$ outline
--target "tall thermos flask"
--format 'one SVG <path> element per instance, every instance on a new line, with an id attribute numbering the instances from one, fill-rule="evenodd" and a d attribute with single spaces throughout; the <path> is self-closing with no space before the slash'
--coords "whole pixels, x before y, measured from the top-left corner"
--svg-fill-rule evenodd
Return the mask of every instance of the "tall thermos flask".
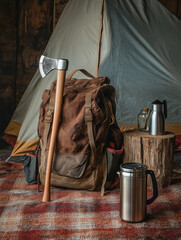
<path id="1" fill-rule="evenodd" d="M 164 135 L 165 133 L 165 118 L 167 118 L 167 104 L 165 99 L 163 102 L 158 101 L 160 100 L 154 100 L 156 101 L 152 102 L 152 111 L 150 116 L 149 133 L 152 135 Z M 162 112 L 162 108 L 164 105 L 164 113 Z"/>
<path id="2" fill-rule="evenodd" d="M 139 222 L 143 221 L 146 217 L 147 211 L 147 205 L 152 203 L 157 197 L 158 195 L 157 184 L 154 173 L 152 170 L 147 170 L 147 166 L 145 164 L 135 163 L 125 163 L 120 165 L 120 172 L 116 173 L 119 175 L 120 179 L 120 216 L 122 220 L 129 222 Z M 147 201 L 147 175 L 150 174 L 152 180 L 153 188 L 153 196 L 149 199 Z"/>

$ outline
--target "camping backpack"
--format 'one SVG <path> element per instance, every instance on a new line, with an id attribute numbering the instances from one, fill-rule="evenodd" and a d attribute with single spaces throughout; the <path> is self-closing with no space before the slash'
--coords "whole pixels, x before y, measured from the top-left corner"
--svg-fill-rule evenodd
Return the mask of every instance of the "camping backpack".
<path id="1" fill-rule="evenodd" d="M 64 88 L 62 112 L 60 121 L 52 167 L 51 176 L 51 185 L 73 189 L 94 190 L 101 190 L 101 193 L 104 194 L 104 189 L 110 188 L 115 181 L 116 173 L 119 169 L 121 161 L 121 155 L 123 150 L 122 135 L 116 121 L 115 114 L 115 88 L 109 84 L 110 80 L 105 77 L 99 78 L 95 78 L 84 70 L 79 70 L 93 79 L 72 79 L 72 75 L 77 71 L 75 71 L 67 77 Z M 56 81 L 51 84 L 51 89 L 43 92 L 38 125 L 38 133 L 40 140 L 41 155 L 40 159 L 39 176 L 41 184 L 44 184 L 45 179 L 47 159 L 51 132 L 55 99 Z"/>

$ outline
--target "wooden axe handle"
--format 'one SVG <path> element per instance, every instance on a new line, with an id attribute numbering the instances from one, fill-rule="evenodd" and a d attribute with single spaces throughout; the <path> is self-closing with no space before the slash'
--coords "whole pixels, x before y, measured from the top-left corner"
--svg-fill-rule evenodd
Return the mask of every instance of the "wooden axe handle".
<path id="1" fill-rule="evenodd" d="M 65 79 L 65 75 L 66 71 L 64 70 L 57 70 L 57 81 L 55 99 L 55 105 L 53 121 L 49 149 L 47 162 L 46 175 L 45 180 L 43 197 L 42 202 L 49 202 L 50 200 L 50 183 L 51 173 L 53 158 L 55 147 L 57 135 L 59 124 L 61 114 L 63 98 L 63 92 Z"/>

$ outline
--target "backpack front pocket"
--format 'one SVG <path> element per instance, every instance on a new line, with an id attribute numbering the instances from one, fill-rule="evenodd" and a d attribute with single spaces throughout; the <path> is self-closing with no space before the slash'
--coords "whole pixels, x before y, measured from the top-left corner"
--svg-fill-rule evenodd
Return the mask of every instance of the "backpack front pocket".
<path id="1" fill-rule="evenodd" d="M 80 178 L 82 177 L 84 173 L 90 157 L 90 153 L 86 153 L 78 155 L 66 155 L 59 153 L 55 156 L 53 163 L 52 171 L 57 174 L 61 176 L 64 176 L 76 178 Z"/>

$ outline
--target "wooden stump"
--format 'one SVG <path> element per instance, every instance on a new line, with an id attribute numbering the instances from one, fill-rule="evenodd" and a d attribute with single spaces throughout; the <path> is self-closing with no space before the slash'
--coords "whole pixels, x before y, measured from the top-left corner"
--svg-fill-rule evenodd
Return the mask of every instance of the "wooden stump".
<path id="1" fill-rule="evenodd" d="M 147 132 L 143 132 L 136 130 L 131 130 L 123 133 L 124 137 L 124 154 L 123 161 L 124 163 L 131 162 L 136 162 L 146 164 L 149 169 L 154 171 L 157 180 L 158 188 L 166 187 L 170 184 L 173 167 L 174 152 L 175 142 L 175 134 L 168 132 L 164 135 L 154 136 L 151 135 Z M 152 178 L 148 177 L 148 187 L 152 187 L 151 179 Z"/>

